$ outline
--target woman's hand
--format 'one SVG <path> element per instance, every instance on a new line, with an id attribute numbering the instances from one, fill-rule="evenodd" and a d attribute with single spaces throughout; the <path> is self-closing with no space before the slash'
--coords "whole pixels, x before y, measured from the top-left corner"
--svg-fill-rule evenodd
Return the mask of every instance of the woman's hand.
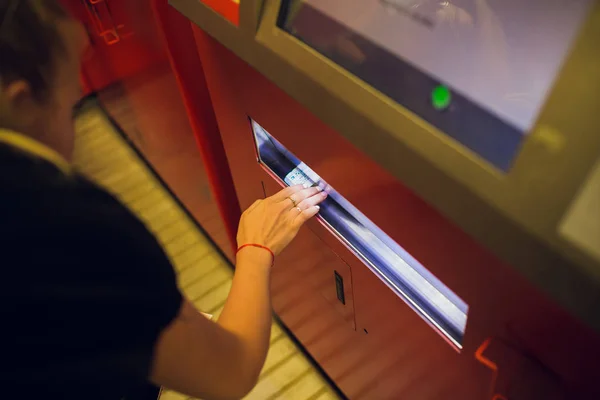
<path id="1" fill-rule="evenodd" d="M 279 254 L 294 238 L 303 224 L 319 212 L 319 205 L 328 195 L 318 187 L 304 188 L 301 184 L 281 190 L 276 194 L 263 200 L 258 200 L 249 207 L 242 215 L 237 235 L 238 247 L 247 244 L 257 244 L 265 246 L 272 250 L 275 255 Z"/>

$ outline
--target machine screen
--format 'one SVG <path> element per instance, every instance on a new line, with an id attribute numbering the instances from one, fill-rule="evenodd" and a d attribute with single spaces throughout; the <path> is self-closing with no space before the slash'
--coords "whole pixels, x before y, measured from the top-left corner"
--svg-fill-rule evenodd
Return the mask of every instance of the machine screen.
<path id="1" fill-rule="evenodd" d="M 501 170 L 508 171 L 524 136 L 533 127 L 538 114 L 593 0 L 284 0 L 280 21 L 281 27 L 472 150 Z"/>
<path id="2" fill-rule="evenodd" d="M 427 322 L 457 347 L 461 348 L 466 325 L 468 308 L 467 304 L 448 288 L 405 250 L 371 221 L 339 193 L 319 177 L 317 173 L 297 158 L 255 121 L 251 121 L 257 150 L 259 163 L 279 181 L 289 186 L 300 184 L 307 186 L 320 186 L 330 195 L 321 206 L 319 219 L 360 259 L 385 283 L 394 291 Z"/>

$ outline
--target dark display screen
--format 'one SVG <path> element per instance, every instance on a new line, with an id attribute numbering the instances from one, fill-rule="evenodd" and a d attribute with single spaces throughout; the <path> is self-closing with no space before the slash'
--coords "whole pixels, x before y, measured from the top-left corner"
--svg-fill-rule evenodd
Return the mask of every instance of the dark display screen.
<path id="1" fill-rule="evenodd" d="M 428 0 L 284 0 L 279 26 L 473 151 L 501 170 L 508 171 L 519 150 L 524 137 L 532 128 L 564 60 L 593 0 L 458 0 L 450 1 Z"/>

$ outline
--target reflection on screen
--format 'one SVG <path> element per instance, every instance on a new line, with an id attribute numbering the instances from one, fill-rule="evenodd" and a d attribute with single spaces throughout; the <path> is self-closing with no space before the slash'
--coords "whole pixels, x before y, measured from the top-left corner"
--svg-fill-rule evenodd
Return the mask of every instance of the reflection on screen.
<path id="1" fill-rule="evenodd" d="M 328 199 L 321 205 L 320 218 L 337 236 L 345 244 L 381 279 L 418 313 L 424 319 L 433 326 L 460 350 L 466 325 L 468 305 L 434 276 L 423 266 L 335 190 L 318 176 L 316 172 L 298 159 L 266 131 L 256 121 L 251 121 L 260 163 L 288 186 L 300 184 L 307 186 L 319 186 L 329 194 Z"/>
<path id="2" fill-rule="evenodd" d="M 281 27 L 468 147 L 501 169 L 508 170 L 524 136 L 533 126 L 538 114 L 593 0 L 342 0 L 286 0 L 282 10 Z M 441 85 L 450 89 L 451 97 L 435 98 L 435 89 Z"/>

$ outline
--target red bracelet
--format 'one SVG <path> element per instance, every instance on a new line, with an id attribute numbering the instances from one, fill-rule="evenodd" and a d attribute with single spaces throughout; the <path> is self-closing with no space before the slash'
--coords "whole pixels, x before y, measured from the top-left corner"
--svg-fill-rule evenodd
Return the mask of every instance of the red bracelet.
<path id="1" fill-rule="evenodd" d="M 236 254 L 240 252 L 243 249 L 247 247 L 253 247 L 263 249 L 269 252 L 272 258 L 272 261 L 271 266 L 274 266 L 275 256 L 272 250 L 269 248 L 263 245 L 250 243 L 251 244 L 246 244 L 242 245 L 237 249 Z"/>

